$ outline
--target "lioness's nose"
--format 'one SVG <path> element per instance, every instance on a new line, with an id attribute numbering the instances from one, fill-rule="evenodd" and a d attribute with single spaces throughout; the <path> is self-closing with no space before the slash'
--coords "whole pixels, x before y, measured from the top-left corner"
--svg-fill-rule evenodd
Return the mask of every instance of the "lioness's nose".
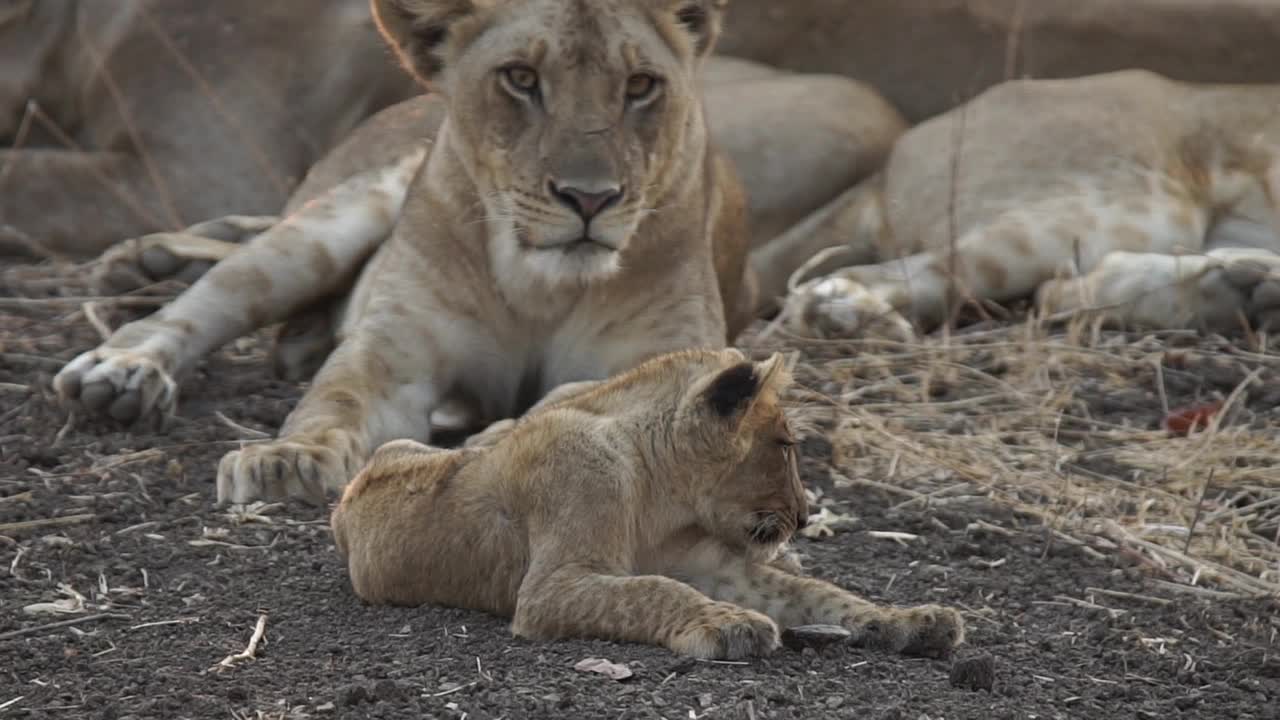
<path id="1" fill-rule="evenodd" d="M 808 526 L 809 514 L 807 508 L 803 508 L 796 514 L 796 524 L 797 530 L 801 530 Z"/>
<path id="2" fill-rule="evenodd" d="M 609 186 L 599 191 L 589 191 L 567 184 L 561 184 L 551 180 L 550 189 L 552 196 L 578 214 L 585 221 L 589 221 L 609 207 L 617 203 L 623 196 L 622 188 L 615 186 Z"/>

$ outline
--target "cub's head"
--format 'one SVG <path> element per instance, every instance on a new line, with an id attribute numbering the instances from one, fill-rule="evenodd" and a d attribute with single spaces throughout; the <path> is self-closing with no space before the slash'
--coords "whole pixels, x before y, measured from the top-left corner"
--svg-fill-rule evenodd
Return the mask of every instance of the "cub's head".
<path id="1" fill-rule="evenodd" d="M 727 0 L 371 0 L 378 25 L 405 65 L 422 83 L 445 98 L 449 111 L 447 150 L 455 153 L 479 191 L 497 252 L 523 259 L 526 268 L 553 282 L 586 282 L 617 271 L 621 254 L 643 218 L 675 200 L 705 151 L 706 133 L 696 81 L 701 60 L 713 49 Z"/>
<path id="2" fill-rule="evenodd" d="M 691 494 L 697 514 L 706 529 L 724 541 L 741 546 L 761 556 L 770 556 L 806 523 L 809 513 L 804 489 L 799 476 L 794 436 L 781 403 L 781 395 L 793 381 L 780 353 L 762 362 L 751 362 L 735 350 L 720 352 L 720 367 L 704 373 L 688 389 L 678 405 L 676 424 L 678 454 L 688 455 L 683 464 L 694 471 Z"/>

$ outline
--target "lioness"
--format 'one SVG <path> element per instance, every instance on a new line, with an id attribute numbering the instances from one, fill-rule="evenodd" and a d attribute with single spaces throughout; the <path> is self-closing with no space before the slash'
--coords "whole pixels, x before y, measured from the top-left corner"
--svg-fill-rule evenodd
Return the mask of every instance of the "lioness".
<path id="1" fill-rule="evenodd" d="M 287 494 L 316 498 L 343 485 L 372 449 L 392 438 L 430 439 L 430 420 L 459 409 L 472 428 L 515 415 L 562 382 L 603 379 L 667 349 L 724 346 L 754 315 L 756 294 L 748 266 L 742 192 L 731 163 L 711 146 L 697 82 L 717 34 L 725 2 L 660 0 L 497 2 L 373 0 L 380 26 L 407 66 L 435 92 L 376 115 L 314 170 L 291 202 L 294 212 L 244 247 L 192 235 L 145 238 L 140 252 L 123 252 L 142 271 L 152 250 L 165 262 L 211 253 L 224 259 L 167 308 L 117 330 L 106 343 L 70 362 L 54 381 L 64 401 L 123 420 L 166 416 L 175 406 L 177 377 L 207 352 L 244 333 L 288 318 L 275 357 L 287 376 L 306 377 L 323 361 L 314 383 L 282 428 L 280 441 L 229 454 L 218 469 L 218 500 L 238 502 Z M 871 105 L 870 120 L 853 127 L 813 111 L 793 131 L 833 137 L 834 152 L 789 152 L 781 118 L 806 105 L 790 81 L 759 65 L 720 63 L 717 75 L 722 136 L 736 148 L 758 147 L 765 132 L 778 156 L 757 162 L 754 218 L 779 228 L 877 165 L 902 122 L 882 100 L 840 78 L 812 79 L 836 108 Z M 757 119 L 729 112 L 762 87 L 775 106 Z M 779 191 L 768 187 L 780 172 L 807 169 Z"/>
<path id="2" fill-rule="evenodd" d="M 1195 85 L 1136 70 L 1073 79 L 1012 81 L 992 88 L 964 106 L 912 128 L 898 140 L 883 171 L 830 203 L 808 226 L 771 246 L 771 252 L 807 257 L 825 246 L 842 246 L 846 252 L 814 267 L 814 276 L 790 301 L 789 320 L 798 332 L 842 338 L 878 332 L 910 337 L 910 320 L 928 329 L 946 319 L 949 300 L 1007 301 L 1036 294 L 1045 313 L 1093 308 L 1110 322 L 1162 329 L 1189 328 L 1228 332 L 1248 327 L 1280 327 L 1280 107 L 1280 85 Z M 854 265 L 826 276 L 837 264 Z"/>
<path id="3" fill-rule="evenodd" d="M 742 190 L 729 162 L 710 142 L 696 80 L 720 28 L 724 0 L 651 0 L 496 2 L 453 0 L 372 0 L 378 25 L 407 67 L 435 92 L 443 119 L 436 135 L 393 133 L 378 152 L 400 159 L 343 180 L 218 265 L 177 300 L 154 316 L 120 328 L 106 345 L 71 362 L 54 381 L 63 398 L 123 419 L 173 407 L 175 371 L 240 333 L 290 317 L 336 292 L 337 302 L 318 311 L 320 329 L 339 340 L 300 403 L 287 420 L 277 442 L 248 447 L 224 457 L 218 472 L 218 500 L 239 502 L 288 494 L 318 498 L 344 484 L 374 448 L 392 438 L 430 439 L 429 417 L 445 407 L 464 407 L 478 424 L 514 415 L 563 382 L 604 379 L 666 350 L 723 346 L 753 317 L 756 293 L 748 266 Z M 433 106 L 426 100 L 412 108 L 426 127 Z M 401 115 L 387 124 L 411 128 L 414 115 Z"/>
<path id="4" fill-rule="evenodd" d="M 735 349 L 680 352 L 661 356 L 593 387 L 560 393 L 476 447 L 445 451 L 403 439 L 381 447 L 345 491 L 331 518 L 336 546 L 347 564 L 354 592 L 369 602 L 407 605 L 433 603 L 474 609 L 511 617 L 513 634 L 536 639 L 595 637 L 660 645 L 682 654 L 705 658 L 732 658 L 768 654 L 779 646 L 778 625 L 838 624 L 852 631 L 854 643 L 915 654 L 942 655 L 962 641 L 965 626 L 958 612 L 935 604 L 904 608 L 880 607 L 832 584 L 781 570 L 778 553 L 809 516 L 792 434 L 779 398 L 791 382 L 781 354 L 753 364 Z"/>
<path id="5" fill-rule="evenodd" d="M 309 167 L 362 120 L 380 109 L 415 94 L 417 88 L 388 55 L 363 0 L 0 0 L 0 254 L 94 256 L 123 238 L 180 227 L 233 211 L 248 216 L 219 226 L 224 237 L 235 239 L 264 229 L 252 216 L 276 214 Z"/>

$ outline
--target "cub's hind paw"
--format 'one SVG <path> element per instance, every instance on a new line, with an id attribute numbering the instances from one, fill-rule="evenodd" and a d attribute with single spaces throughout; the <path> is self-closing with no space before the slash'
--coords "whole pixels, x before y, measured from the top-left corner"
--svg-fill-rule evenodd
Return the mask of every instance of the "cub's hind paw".
<path id="1" fill-rule="evenodd" d="M 775 622 L 763 614 L 724 603 L 718 603 L 691 626 L 680 632 L 672 643 L 672 649 L 679 653 L 705 659 L 739 659 L 751 656 L 767 656 L 780 647 L 780 633 Z"/>
<path id="2" fill-rule="evenodd" d="M 788 329 L 801 336 L 831 339 L 845 339 L 874 337 L 908 342 L 916 338 L 914 330 L 905 318 L 877 293 L 857 281 L 834 275 L 806 283 L 788 297 L 783 311 Z"/>
<path id="3" fill-rule="evenodd" d="M 155 233 L 117 243 L 92 263 L 90 274 L 91 287 L 100 294 L 118 294 L 131 291 L 163 280 L 174 279 L 190 284 L 194 282 L 216 263 L 225 258 L 254 236 L 268 229 L 280 220 L 274 216 L 228 216 L 194 225 L 180 232 Z"/>
<path id="4" fill-rule="evenodd" d="M 356 472 L 354 455 L 339 432 L 330 432 L 317 439 L 307 436 L 287 437 L 280 440 L 250 445 L 228 453 L 220 461 L 217 473 L 217 505 L 236 504 L 297 498 L 316 505 L 324 504 L 328 493 L 342 488 Z"/>
<path id="5" fill-rule="evenodd" d="M 892 651 L 908 655 L 931 657 L 945 657 L 964 640 L 965 625 L 959 612 L 951 608 L 931 604 L 913 607 L 885 609 L 878 617 L 864 618 L 844 625 L 854 633 L 854 643 L 867 647 Z"/>
<path id="6" fill-rule="evenodd" d="M 91 414 L 105 415 L 127 424 L 150 418 L 157 419 L 162 426 L 175 411 L 177 399 L 177 385 L 162 361 L 146 353 L 128 349 L 101 347 L 82 354 L 67 364 L 54 378 L 53 385 L 61 401 L 66 405 L 84 410 Z"/>

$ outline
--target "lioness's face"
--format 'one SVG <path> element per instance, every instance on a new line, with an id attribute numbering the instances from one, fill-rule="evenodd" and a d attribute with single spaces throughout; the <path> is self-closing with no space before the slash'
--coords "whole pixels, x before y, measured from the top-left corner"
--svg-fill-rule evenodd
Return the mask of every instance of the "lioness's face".
<path id="1" fill-rule="evenodd" d="M 702 152 L 705 134 L 696 82 L 699 61 L 709 52 L 724 0 L 373 0 L 382 27 L 417 74 L 448 99 L 450 150 L 458 154 L 481 193 L 487 221 L 501 252 L 520 254 L 536 272 L 557 280 L 587 280 L 616 271 L 631 237 L 646 217 L 663 210 L 693 157 Z"/>

